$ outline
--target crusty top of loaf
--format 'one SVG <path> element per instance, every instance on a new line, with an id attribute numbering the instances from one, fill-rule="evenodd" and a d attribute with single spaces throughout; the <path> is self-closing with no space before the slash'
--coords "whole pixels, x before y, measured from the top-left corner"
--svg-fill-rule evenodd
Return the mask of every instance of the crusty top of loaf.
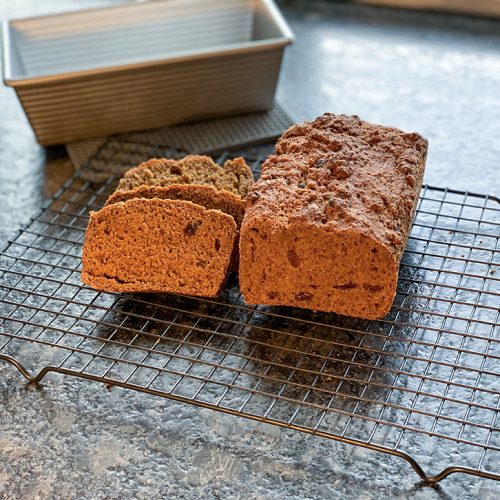
<path id="1" fill-rule="evenodd" d="M 165 186 L 171 184 L 199 184 L 210 185 L 218 189 L 225 190 L 244 197 L 254 180 L 251 170 L 242 157 L 227 160 L 224 166 L 220 166 L 207 156 L 195 155 L 189 155 L 181 159 L 177 160 L 161 158 L 153 158 L 127 171 L 119 182 L 118 189 L 123 190 L 134 189 L 142 185 Z"/>
<path id="2" fill-rule="evenodd" d="M 417 133 L 407 133 L 394 128 L 367 123 L 354 116 L 336 115 L 327 113 L 313 121 L 293 126 L 285 132 L 276 144 L 275 153 L 262 164 L 262 176 L 248 193 L 246 218 L 259 217 L 275 221 L 276 225 L 287 225 L 295 222 L 322 227 L 326 230 L 355 230 L 377 239 L 395 254 L 400 254 L 403 250 L 422 180 L 427 149 L 427 141 Z"/>

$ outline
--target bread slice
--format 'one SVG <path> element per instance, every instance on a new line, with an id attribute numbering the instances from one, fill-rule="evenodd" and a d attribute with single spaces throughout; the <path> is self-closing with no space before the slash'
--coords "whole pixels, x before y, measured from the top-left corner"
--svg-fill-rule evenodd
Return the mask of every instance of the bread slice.
<path id="1" fill-rule="evenodd" d="M 369 319 L 381 318 L 389 312 L 396 293 L 399 266 L 409 233 L 423 178 L 427 151 L 427 141 L 417 133 L 407 133 L 394 128 L 367 123 L 354 116 L 326 114 L 313 121 L 294 126 L 287 131 L 276 144 L 276 154 L 269 157 L 262 166 L 262 175 L 249 192 L 246 211 L 241 230 L 239 280 L 246 303 L 295 306 Z"/>
<path id="2" fill-rule="evenodd" d="M 105 205 L 110 205 L 119 202 L 124 202 L 136 198 L 140 198 L 151 199 L 155 198 L 162 199 L 185 200 L 202 206 L 208 209 L 219 210 L 233 217 L 239 229 L 243 219 L 245 208 L 245 202 L 240 196 L 225 190 L 219 190 L 209 185 L 191 184 L 174 184 L 166 186 L 151 186 L 143 185 L 134 189 L 128 190 L 117 189 L 108 199 Z"/>
<path id="3" fill-rule="evenodd" d="M 199 184 L 210 185 L 220 190 L 225 190 L 244 197 L 255 180 L 251 170 L 242 158 L 237 158 L 226 161 L 223 167 L 215 163 L 209 156 L 189 155 L 179 160 L 165 159 L 151 159 L 127 171 L 119 182 L 118 190 L 132 190 L 142 185 L 157 186 L 165 186 L 171 184 Z"/>
<path id="4" fill-rule="evenodd" d="M 163 199 L 175 199 L 188 201 L 202 206 L 208 209 L 218 210 L 233 217 L 236 223 L 238 231 L 238 237 L 236 238 L 231 260 L 230 271 L 234 272 L 238 270 L 239 252 L 239 231 L 243 219 L 245 208 L 245 201 L 239 196 L 224 190 L 218 190 L 212 186 L 192 184 L 174 184 L 167 186 L 141 186 L 132 190 L 117 190 L 107 199 L 107 205 L 135 198 L 143 198 L 150 199 L 154 198 Z"/>
<path id="5" fill-rule="evenodd" d="M 165 292 L 207 297 L 216 297 L 224 286 L 237 233 L 236 224 L 233 217 L 218 210 L 211 210 L 185 200 L 133 198 L 123 202 L 117 202 L 106 206 L 97 212 L 91 212 L 85 238 L 82 260 L 82 281 L 88 285 L 99 290 L 115 292 Z"/>

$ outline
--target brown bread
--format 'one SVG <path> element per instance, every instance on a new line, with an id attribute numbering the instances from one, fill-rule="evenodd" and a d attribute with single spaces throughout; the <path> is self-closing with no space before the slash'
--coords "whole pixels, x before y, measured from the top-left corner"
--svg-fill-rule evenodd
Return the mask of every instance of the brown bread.
<path id="1" fill-rule="evenodd" d="M 118 184 L 118 190 L 131 190 L 142 185 L 163 186 L 174 184 L 199 184 L 210 185 L 220 190 L 225 190 L 244 197 L 254 181 L 252 171 L 241 157 L 226 161 L 223 167 L 216 164 L 209 156 L 189 155 L 179 160 L 164 159 L 152 159 L 141 164 L 137 167 L 128 170 Z"/>
<path id="2" fill-rule="evenodd" d="M 116 292 L 167 292 L 208 297 L 216 297 L 224 286 L 237 233 L 236 224 L 233 217 L 217 210 L 210 210 L 188 201 L 180 200 L 136 198 L 106 206 L 97 212 L 91 212 L 85 238 L 82 260 L 82 281 L 92 287 L 100 290 Z"/>
<path id="3" fill-rule="evenodd" d="M 271 155 L 262 166 L 262 175 L 247 195 L 247 207 L 241 231 L 239 276 L 241 289 L 247 303 L 296 306 L 370 319 L 383 317 L 389 311 L 395 296 L 400 262 L 408 236 L 422 181 L 427 150 L 427 141 L 416 133 L 405 133 L 397 129 L 366 123 L 355 117 L 326 114 L 314 121 L 291 127 L 276 144 L 276 155 Z"/>
<path id="4" fill-rule="evenodd" d="M 239 230 L 243 219 L 245 208 L 245 201 L 239 196 L 224 190 L 219 190 L 211 186 L 194 184 L 175 184 L 167 186 L 147 186 L 143 185 L 137 188 L 130 190 L 117 190 L 109 197 L 106 204 L 109 205 L 120 201 L 124 201 L 135 198 L 139 198 L 178 199 L 188 201 L 202 206 L 208 209 L 219 210 L 233 217 Z M 233 252 L 231 260 L 230 270 L 234 272 L 238 270 L 239 234 L 235 241 Z"/>
<path id="5" fill-rule="evenodd" d="M 163 199 L 173 199 L 189 201 L 209 209 L 219 210 L 233 217 L 239 229 L 243 218 L 245 207 L 245 201 L 239 196 L 224 190 L 219 190 L 209 185 L 189 184 L 173 184 L 166 186 L 149 186 L 143 185 L 134 189 L 128 190 L 117 190 L 107 200 L 106 205 L 122 202 L 136 198 L 141 198 L 150 199 L 154 198 Z"/>

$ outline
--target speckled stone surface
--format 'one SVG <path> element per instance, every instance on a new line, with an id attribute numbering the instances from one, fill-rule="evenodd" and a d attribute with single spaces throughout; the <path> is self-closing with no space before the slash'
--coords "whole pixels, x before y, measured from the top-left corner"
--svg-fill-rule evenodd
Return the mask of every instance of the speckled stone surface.
<path id="1" fill-rule="evenodd" d="M 1 368 L 0 373 L 1 431 L 0 498 L 216 498 L 383 498 L 471 498 L 496 499 L 499 486 L 490 481 L 452 476 L 435 489 L 419 486 L 410 467 L 398 459 L 277 428 L 116 388 L 110 391 L 101 385 L 49 375 L 41 389 L 26 388 L 12 368 Z"/>
<path id="2" fill-rule="evenodd" d="M 496 499 L 500 493 L 500 483 L 453 474 L 436 489 L 421 487 L 411 467 L 399 459 L 134 392 L 50 374 L 39 389 L 28 387 L 14 368 L 0 362 L 0 498 L 265 498 L 467 498 Z M 357 6 L 316 3 L 307 13 L 299 3 L 282 2 L 298 40 L 286 56 L 279 92 L 280 100 L 297 119 L 311 118 L 328 110 L 340 113 L 357 113 L 365 119 L 418 131 L 429 138 L 431 144 L 426 181 L 432 184 L 498 194 L 500 88 L 500 22 L 391 11 Z M 62 149 L 42 150 L 37 144 L 12 90 L 0 86 L 0 246 L 73 171 Z M 96 0 L 51 0 L 47 2 L 6 0 L 0 3 L 0 18 L 99 4 Z M 435 457 L 431 454 L 423 465 L 431 468 Z"/>

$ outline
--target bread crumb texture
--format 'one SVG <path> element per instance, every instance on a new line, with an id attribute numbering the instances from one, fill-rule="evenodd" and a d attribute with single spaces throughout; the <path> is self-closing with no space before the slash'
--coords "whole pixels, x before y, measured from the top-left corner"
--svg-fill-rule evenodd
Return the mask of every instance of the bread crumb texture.
<path id="1" fill-rule="evenodd" d="M 235 194 L 225 190 L 219 190 L 210 185 L 188 184 L 174 184 L 166 186 L 152 186 L 142 185 L 136 188 L 129 190 L 117 190 L 108 198 L 107 205 L 122 201 L 126 201 L 133 198 L 160 199 L 176 199 L 188 201 L 202 206 L 208 209 L 219 210 L 233 217 L 236 223 L 238 230 L 238 236 L 235 242 L 231 260 L 230 271 L 238 271 L 239 239 L 239 231 L 243 218 L 245 210 L 245 202 L 241 196 Z"/>
<path id="2" fill-rule="evenodd" d="M 82 281 L 92 287 L 100 290 L 122 292 L 170 292 L 198 296 L 214 297 L 219 294 L 226 280 L 238 228 L 233 217 L 218 210 L 208 209 L 186 200 L 133 198 L 125 201 L 120 201 L 106 206 L 98 212 L 91 212 L 85 238 L 82 260 Z"/>

